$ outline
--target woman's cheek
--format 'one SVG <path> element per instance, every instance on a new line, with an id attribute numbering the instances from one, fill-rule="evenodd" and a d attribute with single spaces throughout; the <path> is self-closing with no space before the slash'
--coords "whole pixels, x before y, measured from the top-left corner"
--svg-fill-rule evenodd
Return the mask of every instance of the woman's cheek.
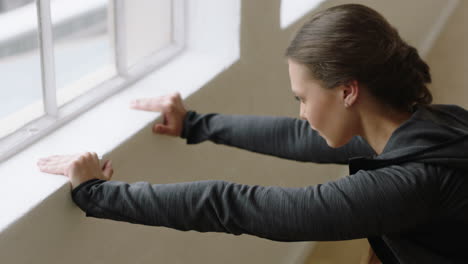
<path id="1" fill-rule="evenodd" d="M 303 115 L 304 117 L 308 122 L 311 128 L 315 130 L 315 124 L 313 115 L 310 114 L 314 111 L 311 111 L 305 104 L 303 109 Z"/>
<path id="2" fill-rule="evenodd" d="M 350 134 L 349 127 L 346 126 L 346 119 L 342 117 L 341 118 L 337 117 L 330 121 L 328 129 L 329 138 L 330 142 L 333 146 L 333 147 L 337 148 L 342 146 L 349 142 L 350 138 Z"/>
<path id="3" fill-rule="evenodd" d="M 332 113 L 333 109 L 329 106 L 323 105 L 321 108 L 311 109 L 311 122 L 314 127 L 316 131 L 318 131 L 320 136 L 326 140 L 328 145 L 332 147 L 336 143 L 338 143 L 340 135 L 340 130 L 339 126 L 340 118 Z"/>
<path id="4" fill-rule="evenodd" d="M 318 130 L 322 131 L 323 127 L 324 126 L 326 122 L 325 118 L 325 114 L 321 108 L 317 107 L 311 107 L 307 109 L 307 111 L 308 119 L 311 126 L 314 130 Z"/>

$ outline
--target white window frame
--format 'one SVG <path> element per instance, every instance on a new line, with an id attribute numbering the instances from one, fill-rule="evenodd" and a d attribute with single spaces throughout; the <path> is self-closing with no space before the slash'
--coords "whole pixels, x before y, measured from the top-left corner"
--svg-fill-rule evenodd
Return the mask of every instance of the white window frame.
<path id="1" fill-rule="evenodd" d="M 60 107 L 57 106 L 55 77 L 53 35 L 51 17 L 50 0 L 36 0 L 38 16 L 38 28 L 41 63 L 42 82 L 44 109 L 45 114 L 23 126 L 0 140 L 0 163 L 6 160 L 45 136 L 62 126 L 109 97 L 130 86 L 158 68 L 184 49 L 185 45 L 185 38 L 186 0 L 172 0 L 172 43 L 168 47 L 145 58 L 137 64 L 129 68 L 127 66 L 125 19 L 125 0 L 110 0 L 109 4 L 113 15 L 113 39 L 115 46 L 115 56 L 116 76 L 91 89 L 91 90 Z"/>

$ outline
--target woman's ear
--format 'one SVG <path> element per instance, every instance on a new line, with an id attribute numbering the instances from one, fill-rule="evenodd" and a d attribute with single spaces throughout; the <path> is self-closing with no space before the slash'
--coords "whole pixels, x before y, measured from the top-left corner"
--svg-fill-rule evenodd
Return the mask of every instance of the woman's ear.
<path id="1" fill-rule="evenodd" d="M 359 86 L 357 80 L 353 80 L 348 82 L 343 85 L 342 94 L 342 98 L 344 106 L 347 108 L 353 105 L 356 101 L 359 95 Z"/>

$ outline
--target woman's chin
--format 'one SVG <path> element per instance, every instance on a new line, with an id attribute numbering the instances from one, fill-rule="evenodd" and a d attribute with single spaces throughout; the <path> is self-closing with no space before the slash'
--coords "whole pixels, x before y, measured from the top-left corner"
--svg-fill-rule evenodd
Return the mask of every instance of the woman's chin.
<path id="1" fill-rule="evenodd" d="M 328 146 L 332 148 L 337 148 L 335 144 L 334 143 L 327 140 L 326 141 Z"/>
<path id="2" fill-rule="evenodd" d="M 347 142 L 348 141 L 338 140 L 333 140 L 329 138 L 323 134 L 318 130 L 316 130 L 319 136 L 321 136 L 326 142 L 329 147 L 334 148 L 338 148 L 346 144 Z"/>
<path id="3" fill-rule="evenodd" d="M 337 141 L 331 140 L 325 137 L 323 137 L 326 141 L 327 145 L 332 148 L 338 148 L 343 146 L 348 142 L 341 141 Z"/>

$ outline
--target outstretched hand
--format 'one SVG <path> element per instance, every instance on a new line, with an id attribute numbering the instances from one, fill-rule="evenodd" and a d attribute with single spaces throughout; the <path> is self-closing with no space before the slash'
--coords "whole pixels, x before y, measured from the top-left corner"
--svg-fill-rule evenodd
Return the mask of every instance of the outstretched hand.
<path id="1" fill-rule="evenodd" d="M 130 107 L 134 109 L 141 110 L 157 112 L 162 112 L 163 120 L 163 124 L 157 123 L 153 125 L 152 131 L 157 134 L 160 134 L 178 137 L 182 135 L 181 134 L 183 129 L 183 122 L 185 118 L 187 111 L 184 106 L 179 92 L 175 92 L 175 93 L 159 97 L 151 98 L 146 98 L 136 99 L 130 102 Z"/>
<path id="2" fill-rule="evenodd" d="M 101 167 L 99 158 L 95 152 L 86 152 L 81 154 L 67 155 L 55 155 L 39 159 L 37 165 L 42 172 L 64 175 L 68 177 L 71 183 L 73 189 L 82 183 L 94 178 L 106 180 L 110 180 L 113 173 L 111 162 L 107 160 Z M 134 99 L 129 106 L 134 109 L 148 111 L 161 112 L 165 121 L 161 124 L 156 123 L 153 127 L 153 133 L 175 136 L 181 136 L 183 125 L 183 121 L 186 115 L 187 111 L 184 106 L 179 91 L 162 97 Z"/>
<path id="3" fill-rule="evenodd" d="M 71 183 L 73 189 L 82 183 L 94 178 L 106 180 L 110 180 L 112 176 L 113 172 L 111 161 L 107 160 L 101 167 L 99 158 L 95 152 L 86 152 L 82 154 L 66 155 L 55 155 L 40 159 L 37 163 L 39 169 L 43 172 L 67 176 Z"/>

